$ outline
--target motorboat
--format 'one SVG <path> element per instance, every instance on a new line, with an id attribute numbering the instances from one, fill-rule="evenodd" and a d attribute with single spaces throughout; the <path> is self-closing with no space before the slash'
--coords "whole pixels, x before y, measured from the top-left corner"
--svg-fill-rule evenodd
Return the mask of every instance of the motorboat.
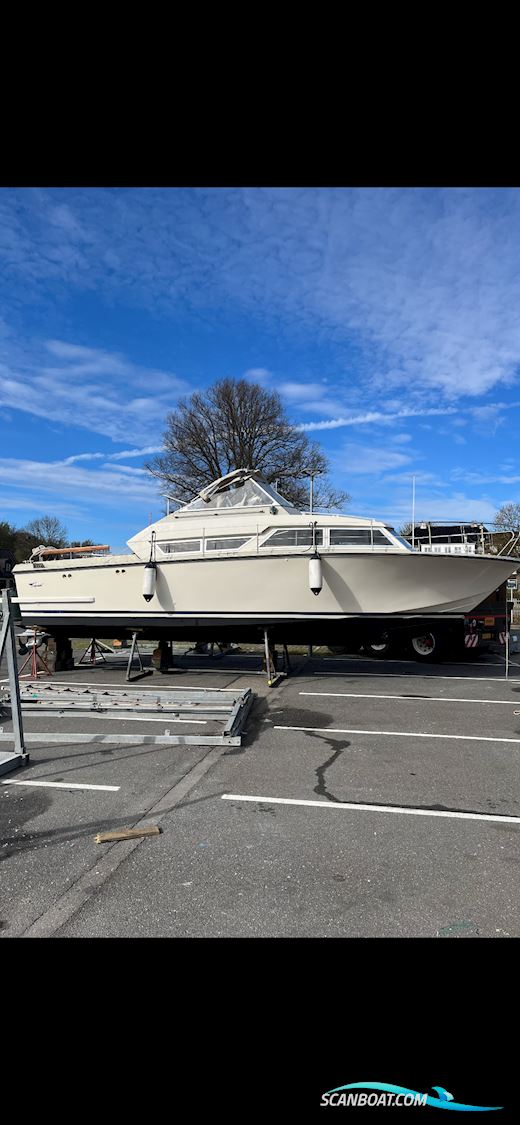
<path id="1" fill-rule="evenodd" d="M 278 641 L 323 643 L 343 636 L 349 623 L 383 618 L 458 617 L 468 612 L 516 571 L 520 560 L 511 556 L 431 554 L 416 550 L 390 526 L 375 519 L 298 510 L 253 469 L 236 469 L 201 490 L 193 500 L 137 533 L 128 542 L 129 554 L 114 555 L 105 553 L 52 556 L 50 548 L 40 548 L 13 570 L 23 624 L 63 636 L 125 637 L 135 632 L 146 638 L 257 640 L 267 627 Z"/>

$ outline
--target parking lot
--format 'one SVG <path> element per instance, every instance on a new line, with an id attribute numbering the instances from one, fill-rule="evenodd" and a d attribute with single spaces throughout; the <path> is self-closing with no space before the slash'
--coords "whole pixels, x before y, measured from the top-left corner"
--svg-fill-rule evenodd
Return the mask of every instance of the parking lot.
<path id="1" fill-rule="evenodd" d="M 1 936 L 376 936 L 499 937 L 520 935 L 518 893 L 520 798 L 518 779 L 520 736 L 520 657 L 512 656 L 508 681 L 499 655 L 489 653 L 467 662 L 430 665 L 363 658 L 293 658 L 293 674 L 271 690 L 246 657 L 231 655 L 205 671 L 193 667 L 139 681 L 141 690 L 183 686 L 252 688 L 257 697 L 241 747 L 145 745 L 138 740 L 153 724 L 92 716 L 28 719 L 25 728 L 42 734 L 41 744 L 30 746 L 30 765 L 0 779 Z M 124 654 L 105 665 L 56 674 L 52 682 L 124 685 Z M 53 731 L 100 731 L 135 735 L 134 745 L 53 743 Z M 158 823 L 162 833 L 154 838 L 96 845 L 96 832 Z"/>

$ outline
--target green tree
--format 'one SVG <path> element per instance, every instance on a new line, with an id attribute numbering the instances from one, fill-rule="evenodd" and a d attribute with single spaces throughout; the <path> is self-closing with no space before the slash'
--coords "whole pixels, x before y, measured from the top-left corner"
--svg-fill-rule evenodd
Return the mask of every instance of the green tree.
<path id="1" fill-rule="evenodd" d="M 0 547 L 13 551 L 14 549 L 16 534 L 16 528 L 6 521 L 0 521 Z"/>
<path id="2" fill-rule="evenodd" d="M 23 529 L 19 529 L 5 521 L 0 521 L 0 546 L 11 550 L 14 555 L 16 562 L 21 562 L 28 559 L 33 548 L 39 545 L 40 541 Z"/>
<path id="3" fill-rule="evenodd" d="M 273 484 L 278 480 L 281 493 L 297 507 L 307 509 L 309 504 L 309 476 L 314 475 L 314 507 L 327 509 L 340 507 L 350 500 L 348 493 L 335 489 L 328 478 L 328 459 L 319 445 L 293 426 L 286 415 L 279 394 L 244 380 L 223 379 L 202 392 L 197 392 L 179 402 L 175 410 L 167 416 L 167 427 L 164 437 L 164 451 L 145 466 L 161 483 L 164 493 L 170 492 L 184 502 L 188 501 L 202 488 L 212 481 L 237 468 L 249 468 L 259 470 L 267 481 Z"/>
<path id="4" fill-rule="evenodd" d="M 24 529 L 18 529 L 16 534 L 14 551 L 16 562 L 23 562 L 28 560 L 33 549 L 41 544 L 41 540 L 34 536 Z"/>

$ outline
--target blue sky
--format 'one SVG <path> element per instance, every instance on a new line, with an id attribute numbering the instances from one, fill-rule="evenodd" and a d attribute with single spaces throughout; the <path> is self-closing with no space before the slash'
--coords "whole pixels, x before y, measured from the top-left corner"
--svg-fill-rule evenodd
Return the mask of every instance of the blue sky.
<path id="1" fill-rule="evenodd" d="M 160 446 L 166 415 L 180 396 L 205 387 L 220 377 L 248 377 L 280 392 L 291 420 L 321 442 L 331 460 L 333 480 L 353 496 L 348 510 L 400 524 L 411 516 L 412 475 L 416 475 L 417 517 L 491 520 L 502 503 L 520 500 L 520 191 L 513 189 L 250 188 L 208 189 L 44 189 L 0 189 L 0 517 L 21 526 L 42 513 L 60 516 L 72 538 L 90 538 L 120 550 L 132 534 L 162 514 L 162 501 L 143 463 Z"/>

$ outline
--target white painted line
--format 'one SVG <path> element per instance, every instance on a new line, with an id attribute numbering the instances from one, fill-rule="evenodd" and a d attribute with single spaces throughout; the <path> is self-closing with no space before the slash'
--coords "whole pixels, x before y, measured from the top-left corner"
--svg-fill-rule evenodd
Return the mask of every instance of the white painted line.
<path id="1" fill-rule="evenodd" d="M 8 780 L 1 781 L 3 785 L 31 786 L 86 790 L 119 791 L 120 786 L 101 785 L 57 782 L 18 780 Z"/>
<path id="2" fill-rule="evenodd" d="M 409 673 L 383 673 L 361 672 L 332 672 L 325 671 L 314 673 L 317 679 L 322 676 L 351 676 L 357 678 L 364 676 L 368 676 L 374 678 L 405 678 L 409 680 L 422 679 L 432 680 L 436 679 L 447 680 L 457 680 L 487 682 L 496 682 L 500 683 L 505 681 L 505 677 L 495 676 L 491 677 L 477 676 L 473 677 L 465 676 L 445 676 L 422 674 L 413 675 Z M 520 679 L 509 679 L 509 683 L 520 683 Z"/>
<path id="3" fill-rule="evenodd" d="M 467 736 L 448 734 L 435 734 L 431 733 L 375 730 L 352 728 L 322 728 L 295 726 L 276 726 L 272 729 L 279 730 L 291 730 L 324 734 L 335 733 L 361 734 L 375 736 L 385 736 L 442 739 L 500 743 L 507 743 L 520 744 L 520 738 L 498 738 L 487 736 Z"/>
<path id="4" fill-rule="evenodd" d="M 517 701 L 513 699 L 506 701 L 502 700 L 438 697 L 433 697 L 421 695 L 416 696 L 412 695 L 401 696 L 397 695 L 371 694 L 324 692 L 307 692 L 301 691 L 299 695 L 310 696 L 348 698 L 373 699 L 392 700 L 400 702 L 432 702 L 455 703 L 478 704 L 491 704 L 514 705 Z"/>
<path id="5" fill-rule="evenodd" d="M 366 665 L 371 664 L 379 664 L 383 662 L 387 664 L 394 663 L 408 665 L 412 665 L 421 663 L 412 658 L 407 660 L 401 659 L 391 659 L 383 657 L 367 657 L 363 658 L 354 654 L 335 658 L 333 657 L 322 657 L 331 663 L 334 659 L 358 661 Z M 452 661 L 445 660 L 441 663 L 446 667 L 460 667 L 464 666 L 471 667 L 475 667 L 475 661 L 464 661 L 460 660 Z M 483 661 L 480 666 L 483 667 L 504 667 L 504 661 Z M 432 662 L 432 664 L 437 664 L 441 662 Z"/>
<path id="6" fill-rule="evenodd" d="M 404 807 L 354 803 L 327 802 L 314 800 L 304 800 L 284 798 L 255 796 L 232 794 L 224 794 L 221 799 L 269 804 L 277 804 L 318 807 L 324 809 L 345 809 L 353 811 L 383 812 L 397 814 L 448 818 L 520 824 L 520 816 L 511 816 L 434 810 L 418 809 Z"/>

